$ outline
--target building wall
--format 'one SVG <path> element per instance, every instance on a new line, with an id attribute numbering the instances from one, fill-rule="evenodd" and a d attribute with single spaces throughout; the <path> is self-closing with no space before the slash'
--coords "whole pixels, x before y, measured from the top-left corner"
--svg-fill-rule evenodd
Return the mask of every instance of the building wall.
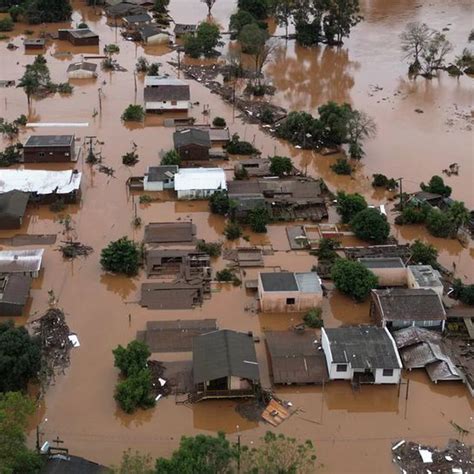
<path id="1" fill-rule="evenodd" d="M 22 223 L 22 217 L 17 217 L 9 215 L 8 216 L 0 215 L 0 229 L 3 230 L 19 229 L 21 227 Z"/>
<path id="2" fill-rule="evenodd" d="M 74 161 L 75 157 L 74 141 L 71 146 L 59 147 L 24 147 L 23 152 L 23 160 L 25 163 L 32 162 L 38 163 L 51 162 L 67 162 Z"/>
<path id="3" fill-rule="evenodd" d="M 392 321 L 386 325 L 395 330 L 412 326 L 430 329 L 440 330 L 444 330 L 444 321 L 435 320 L 431 321 L 429 320 L 423 321 L 402 320 Z"/>
<path id="4" fill-rule="evenodd" d="M 144 191 L 163 191 L 164 187 L 164 183 L 161 181 L 155 181 L 149 182 L 148 180 L 148 176 L 146 176 L 145 175 L 143 185 L 144 183 Z"/>
<path id="5" fill-rule="evenodd" d="M 147 38 L 146 43 L 147 44 L 152 45 L 161 44 L 165 44 L 169 42 L 169 36 L 166 34 L 161 33 Z"/>
<path id="6" fill-rule="evenodd" d="M 178 199 L 203 199 L 207 198 L 213 194 L 218 190 L 216 189 L 208 190 L 204 190 L 201 189 L 197 190 L 181 190 L 177 191 L 177 195 Z"/>
<path id="7" fill-rule="evenodd" d="M 75 46 L 82 46 L 99 45 L 99 38 L 97 37 L 88 37 L 78 38 L 74 37 L 71 35 L 69 35 L 69 41 Z"/>
<path id="8" fill-rule="evenodd" d="M 147 101 L 145 103 L 145 109 L 148 111 L 166 111 L 181 110 L 181 111 L 189 109 L 189 101 L 185 100 L 180 101 L 163 101 L 159 102 Z"/>
<path id="9" fill-rule="evenodd" d="M 97 76 L 94 72 L 86 70 L 81 69 L 81 70 L 70 71 L 68 74 L 69 79 L 89 79 L 94 78 Z"/>
<path id="10" fill-rule="evenodd" d="M 375 374 L 375 384 L 398 384 L 400 380 L 401 374 L 401 369 L 394 369 L 393 371 L 393 375 L 391 376 L 383 376 L 383 369 L 376 369 Z"/>
<path id="11" fill-rule="evenodd" d="M 369 268 L 370 271 L 375 274 L 378 278 L 378 286 L 385 286 L 389 287 L 394 286 L 405 286 L 407 283 L 407 272 L 406 268 Z"/>
<path id="12" fill-rule="evenodd" d="M 302 293 L 297 291 L 283 292 L 266 292 L 261 288 L 259 287 L 260 308 L 262 312 L 299 312 L 308 310 L 312 308 L 320 306 L 322 302 L 322 294 Z M 296 304 L 287 304 L 287 299 L 294 298 Z"/>

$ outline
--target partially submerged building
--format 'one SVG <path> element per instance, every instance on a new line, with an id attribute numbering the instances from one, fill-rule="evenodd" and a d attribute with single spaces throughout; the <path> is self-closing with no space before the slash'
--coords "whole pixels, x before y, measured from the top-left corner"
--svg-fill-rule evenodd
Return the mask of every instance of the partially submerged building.
<path id="1" fill-rule="evenodd" d="M 209 153 L 211 148 L 211 142 L 209 132 L 208 130 L 203 130 L 195 128 L 185 128 L 187 129 L 177 130 L 173 135 L 174 148 L 179 154 L 183 161 L 207 161 L 210 157 Z"/>
<path id="2" fill-rule="evenodd" d="M 205 199 L 209 197 L 217 191 L 227 189 L 226 178 L 224 170 L 220 168 L 185 168 L 178 171 L 174 177 L 174 188 L 177 193 L 178 199 Z"/>
<path id="3" fill-rule="evenodd" d="M 202 304 L 204 297 L 205 286 L 202 279 L 197 278 L 191 282 L 181 281 L 176 281 L 169 283 L 165 282 L 155 283 L 143 283 L 141 286 L 141 296 L 140 305 L 154 310 L 170 310 L 191 309 Z"/>
<path id="4" fill-rule="evenodd" d="M 398 384 L 400 380 L 402 365 L 394 339 L 386 328 L 371 326 L 358 326 L 354 327 L 342 327 L 329 329 L 321 328 L 321 340 L 326 359 L 330 380 L 350 380 L 357 384 Z"/>
<path id="5" fill-rule="evenodd" d="M 55 171 L 37 170 L 17 169 L 13 170 L 7 169 L 0 169 L 0 194 L 12 191 L 18 191 L 30 193 L 30 200 L 42 203 L 48 203 L 60 198 L 67 203 L 76 203 L 80 197 L 80 186 L 82 174 L 76 170 L 68 171 Z"/>
<path id="6" fill-rule="evenodd" d="M 439 297 L 442 298 L 444 290 L 443 284 L 441 280 L 441 274 L 430 265 L 408 265 L 407 270 L 407 283 L 409 288 L 416 289 L 424 288 L 425 289 L 431 289 L 438 294 Z"/>
<path id="7" fill-rule="evenodd" d="M 17 273 L 0 275 L 0 316 L 21 316 L 30 294 L 31 282 L 31 276 Z"/>
<path id="8" fill-rule="evenodd" d="M 44 249 L 29 249 L 27 250 L 6 250 L 0 251 L 0 277 L 3 277 L 15 274 L 22 275 L 34 278 L 38 278 L 41 268 Z"/>
<path id="9" fill-rule="evenodd" d="M 186 35 L 193 35 L 195 34 L 197 29 L 197 25 L 195 24 L 182 24 L 176 23 L 174 29 L 174 33 L 176 38 L 179 38 Z"/>
<path id="10" fill-rule="evenodd" d="M 153 19 L 147 12 L 134 15 L 128 15 L 123 17 L 123 24 L 125 27 L 135 29 L 148 24 L 152 23 Z"/>
<path id="11" fill-rule="evenodd" d="M 209 133 L 209 139 L 212 146 L 219 146 L 224 147 L 229 143 L 231 138 L 229 128 L 211 127 L 208 125 L 194 125 L 192 126 L 177 126 L 175 131 L 181 132 L 187 130 L 193 129 L 197 130 L 201 130 Z"/>
<path id="12" fill-rule="evenodd" d="M 261 312 L 299 312 L 308 310 L 321 305 L 323 296 L 321 282 L 316 272 L 295 273 L 289 272 L 272 272 L 268 273 L 259 273 L 258 282 L 258 294 Z"/>
<path id="13" fill-rule="evenodd" d="M 195 245 L 196 241 L 196 226 L 191 222 L 161 222 L 157 223 L 151 223 L 145 226 L 144 242 L 148 244 L 167 245 Z"/>
<path id="14" fill-rule="evenodd" d="M 99 45 L 99 36 L 88 28 L 79 28 L 75 29 L 58 29 L 58 36 L 59 40 L 64 40 L 69 41 L 72 45 L 77 46 L 82 46 Z"/>
<path id="15" fill-rule="evenodd" d="M 29 193 L 14 190 L 0 194 L 0 230 L 17 229 L 22 226 L 24 214 L 25 214 L 29 198 Z"/>
<path id="16" fill-rule="evenodd" d="M 446 318 L 446 312 L 439 296 L 433 289 L 418 289 L 390 288 L 392 289 L 372 290 L 371 297 L 370 315 L 378 326 L 387 327 L 393 330 L 411 326 L 425 327 L 432 329 L 444 330 Z"/>
<path id="17" fill-rule="evenodd" d="M 168 78 L 156 76 L 148 76 L 145 78 L 144 99 L 144 105 L 147 112 L 185 111 L 188 111 L 190 104 L 190 91 L 189 84 L 181 80 L 173 78 Z"/>
<path id="18" fill-rule="evenodd" d="M 26 163 L 62 162 L 69 162 L 76 161 L 75 142 L 75 135 L 30 135 L 23 146 L 23 161 Z"/>
<path id="19" fill-rule="evenodd" d="M 80 61 L 82 62 L 73 63 L 68 66 L 67 70 L 67 74 L 69 79 L 92 79 L 97 77 L 97 64 L 84 61 Z"/>
<path id="20" fill-rule="evenodd" d="M 153 166 L 149 167 L 147 172 L 144 177 L 143 186 L 144 191 L 162 191 L 168 189 L 174 189 L 174 178 L 178 170 L 178 166 L 174 165 L 161 165 L 159 166 Z"/>
<path id="21" fill-rule="evenodd" d="M 147 277 L 159 277 L 169 275 L 173 275 L 188 281 L 196 278 L 211 279 L 210 262 L 210 258 L 208 254 L 194 250 L 155 248 L 148 248 L 145 252 L 145 260 Z"/>
<path id="22" fill-rule="evenodd" d="M 30 50 L 42 50 L 44 49 L 46 44 L 46 40 L 43 38 L 24 38 L 23 43 L 25 50 L 29 51 Z"/>
<path id="23" fill-rule="evenodd" d="M 385 287 L 406 286 L 407 282 L 407 270 L 401 258 L 397 257 L 383 257 L 379 258 L 360 258 L 357 260 L 378 277 L 378 286 Z"/>
<path id="24" fill-rule="evenodd" d="M 165 44 L 169 43 L 170 39 L 169 33 L 158 26 L 154 24 L 143 24 L 137 28 L 138 33 L 141 41 L 146 44 L 149 45 Z"/>
<path id="25" fill-rule="evenodd" d="M 255 388 L 260 379 L 258 363 L 252 334 L 226 330 L 218 330 L 195 337 L 193 341 L 193 377 L 195 389 L 193 401 L 209 398 L 227 398 L 250 397 L 255 396 Z"/>

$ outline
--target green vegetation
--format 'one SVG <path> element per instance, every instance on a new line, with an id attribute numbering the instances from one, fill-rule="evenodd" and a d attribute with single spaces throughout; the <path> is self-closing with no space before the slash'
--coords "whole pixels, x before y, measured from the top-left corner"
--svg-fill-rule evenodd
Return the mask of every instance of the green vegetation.
<path id="1" fill-rule="evenodd" d="M 381 244 L 385 243 L 390 233 L 390 226 L 385 216 L 376 209 L 372 208 L 367 208 L 357 213 L 352 219 L 350 223 L 352 229 L 358 238 L 374 244 Z"/>
<path id="2" fill-rule="evenodd" d="M 454 227 L 448 215 L 448 214 L 433 208 L 429 212 L 426 219 L 426 226 L 428 230 L 433 236 L 441 238 L 447 238 L 451 237 L 454 233 Z"/>
<path id="3" fill-rule="evenodd" d="M 399 225 L 408 224 L 420 224 L 425 223 L 429 212 L 430 212 L 431 206 L 426 203 L 409 203 L 404 206 L 403 210 L 399 216 L 395 219 L 395 223 Z"/>
<path id="4" fill-rule="evenodd" d="M 336 251 L 340 246 L 340 243 L 334 239 L 328 238 L 323 238 L 319 240 L 318 248 L 313 252 L 318 258 L 318 262 L 334 263 L 339 257 Z"/>
<path id="5" fill-rule="evenodd" d="M 269 16 L 271 3 L 270 0 L 238 0 L 237 4 L 239 9 L 250 13 L 255 19 L 260 20 L 265 20 Z"/>
<path id="6" fill-rule="evenodd" d="M 159 72 L 160 64 L 155 62 L 156 63 L 151 63 L 148 67 L 147 72 L 147 76 L 158 76 L 159 74 Z"/>
<path id="7" fill-rule="evenodd" d="M 221 37 L 219 28 L 216 24 L 205 22 L 201 22 L 197 28 L 195 35 L 187 35 L 184 39 L 184 50 L 186 54 L 194 58 L 198 58 L 202 56 L 209 57 L 215 56 L 218 54 L 215 48 L 221 45 L 220 39 Z"/>
<path id="8" fill-rule="evenodd" d="M 421 182 L 420 187 L 423 191 L 438 194 L 444 197 L 450 197 L 452 190 L 452 188 L 444 184 L 442 177 L 435 175 L 430 180 L 427 184 Z"/>
<path id="9" fill-rule="evenodd" d="M 347 194 L 342 191 L 337 193 L 337 206 L 336 208 L 338 213 L 341 217 L 343 223 L 348 223 L 354 218 L 357 213 L 366 209 L 367 207 L 367 203 L 364 197 L 358 193 L 352 194 Z"/>
<path id="10" fill-rule="evenodd" d="M 28 449 L 27 442 L 26 432 L 29 427 L 30 417 L 35 413 L 35 406 L 32 400 L 26 396 L 18 392 L 9 392 L 5 393 L 0 393 L 0 472 L 3 474 L 35 474 L 41 471 L 42 459 L 40 455 L 34 451 Z"/>
<path id="11" fill-rule="evenodd" d="M 68 0 L 21 0 L 18 2 L 14 2 L 10 0 L 4 0 L 3 5 L 11 7 L 8 10 L 14 22 L 19 21 L 31 24 L 51 23 L 69 21 L 72 13 L 72 8 Z"/>
<path id="12" fill-rule="evenodd" d="M 123 274 L 130 276 L 137 275 L 141 260 L 141 252 L 137 244 L 126 237 L 123 237 L 115 241 L 112 241 L 107 247 L 102 250 L 100 262 L 104 270 L 114 273 Z"/>
<path id="13" fill-rule="evenodd" d="M 224 234 L 228 240 L 235 240 L 239 238 L 243 235 L 243 231 L 241 227 L 238 223 L 230 221 L 226 224 L 226 225 L 224 229 Z"/>
<path id="14" fill-rule="evenodd" d="M 131 121 L 135 121 L 140 122 L 144 120 L 145 116 L 145 112 L 142 106 L 140 105 L 136 105 L 130 104 L 124 111 L 122 114 L 121 119 L 126 122 Z"/>
<path id="15" fill-rule="evenodd" d="M 232 33 L 232 39 L 234 39 L 240 35 L 240 33 L 245 26 L 257 22 L 256 18 L 249 12 L 245 10 L 238 10 L 237 12 L 231 15 L 229 25 L 229 29 Z"/>
<path id="16" fill-rule="evenodd" d="M 246 218 L 247 223 L 251 228 L 253 232 L 260 233 L 267 233 L 267 226 L 270 222 L 270 216 L 268 210 L 264 207 L 257 207 L 257 208 L 249 210 L 247 214 L 247 220 Z"/>
<path id="17" fill-rule="evenodd" d="M 104 47 L 104 53 L 108 55 L 117 54 L 120 52 L 120 48 L 117 44 L 113 44 L 106 44 Z"/>
<path id="18" fill-rule="evenodd" d="M 458 201 L 453 201 L 450 205 L 446 212 L 446 214 L 452 226 L 453 234 L 456 234 L 460 227 L 467 223 L 470 218 L 470 214 L 469 209 L 466 208 L 464 202 Z"/>
<path id="19" fill-rule="evenodd" d="M 0 393 L 12 391 L 26 390 L 29 381 L 35 378 L 41 367 L 40 360 L 40 341 L 36 338 L 32 338 L 24 327 L 15 327 L 12 321 L 8 321 L 4 323 L 0 323 Z"/>
<path id="20" fill-rule="evenodd" d="M 14 24 L 13 19 L 9 16 L 3 17 L 5 18 L 0 19 L 0 32 L 5 32 L 12 31 L 14 28 Z"/>
<path id="21" fill-rule="evenodd" d="M 214 127 L 218 127 L 223 128 L 227 126 L 226 122 L 224 118 L 218 116 L 214 118 L 212 124 Z"/>
<path id="22" fill-rule="evenodd" d="M 149 63 L 147 59 L 145 57 L 141 56 L 139 57 L 138 58 L 136 64 L 135 69 L 137 73 L 145 73 L 147 72 L 149 67 Z"/>
<path id="23" fill-rule="evenodd" d="M 127 166 L 133 166 L 139 162 L 139 156 L 134 149 L 133 151 L 128 152 L 123 155 L 122 156 L 122 163 Z"/>
<path id="24" fill-rule="evenodd" d="M 322 316 L 322 309 L 320 308 L 313 308 L 307 312 L 303 317 L 303 320 L 305 324 L 309 327 L 314 328 L 320 328 L 324 326 L 324 322 Z"/>
<path id="25" fill-rule="evenodd" d="M 453 292 L 451 296 L 455 299 L 457 299 L 463 303 L 467 305 L 474 306 L 474 284 L 464 285 L 460 279 L 455 279 L 453 285 Z"/>
<path id="26" fill-rule="evenodd" d="M 168 12 L 168 8 L 170 1 L 171 0 L 155 0 L 153 10 L 158 13 L 162 14 L 166 14 Z"/>
<path id="27" fill-rule="evenodd" d="M 136 340 L 129 343 L 125 349 L 120 345 L 113 351 L 115 367 L 119 368 L 123 380 L 117 384 L 114 397 L 124 411 L 130 414 L 138 408 L 146 409 L 154 406 L 154 399 L 151 392 L 152 387 L 151 376 L 151 372 L 147 365 L 148 358 L 151 354 L 146 344 Z"/>
<path id="28" fill-rule="evenodd" d="M 348 160 L 344 158 L 338 158 L 336 162 L 334 164 L 330 165 L 330 167 L 336 174 L 341 175 L 351 175 L 353 170 L 353 169 Z"/>
<path id="29" fill-rule="evenodd" d="M 153 199 L 150 195 L 144 194 L 139 197 L 139 203 L 142 204 L 148 204 L 152 202 L 153 200 Z"/>
<path id="30" fill-rule="evenodd" d="M 142 454 L 137 451 L 133 452 L 129 449 L 123 452 L 122 458 L 120 466 L 113 466 L 111 469 L 113 474 L 155 474 L 155 470 L 153 468 L 153 462 L 152 457 L 148 454 Z"/>
<path id="31" fill-rule="evenodd" d="M 181 158 L 179 154 L 176 150 L 172 149 L 173 150 L 170 150 L 164 154 L 161 160 L 161 165 L 173 165 L 180 166 L 181 162 Z"/>
<path id="32" fill-rule="evenodd" d="M 210 257 L 217 257 L 221 255 L 222 249 L 222 243 L 220 242 L 207 242 L 204 240 L 198 240 L 197 245 L 196 243 L 196 248 L 198 251 L 207 253 Z"/>
<path id="33" fill-rule="evenodd" d="M 418 239 L 413 242 L 410 246 L 410 250 L 411 254 L 410 263 L 426 265 L 430 265 L 434 268 L 438 268 L 437 256 L 438 258 L 438 252 L 436 248 L 430 244 L 426 244 Z"/>
<path id="34" fill-rule="evenodd" d="M 209 206 L 212 213 L 215 214 L 223 215 L 223 216 L 227 215 L 231 207 L 231 201 L 228 196 L 227 190 L 218 190 L 210 196 L 209 201 Z"/>
<path id="35" fill-rule="evenodd" d="M 293 165 L 291 159 L 287 157 L 279 156 L 270 157 L 270 172 L 274 175 L 281 177 L 291 174 L 293 170 Z"/>
<path id="36" fill-rule="evenodd" d="M 377 286 L 378 278 L 362 264 L 356 261 L 351 261 L 344 259 L 338 259 L 332 267 L 331 276 L 337 289 L 343 293 L 351 297 L 360 302 L 365 300 L 369 295 L 371 290 Z"/>
<path id="37" fill-rule="evenodd" d="M 231 139 L 231 140 L 227 146 L 226 149 L 229 154 L 246 155 L 260 154 L 260 152 L 250 143 L 246 141 L 241 141 L 238 134 L 234 134 Z"/>
<path id="38" fill-rule="evenodd" d="M 372 185 L 374 187 L 382 187 L 387 189 L 388 190 L 394 190 L 398 188 L 398 183 L 395 179 L 391 178 L 389 178 L 386 176 L 382 174 L 372 174 L 373 178 Z"/>

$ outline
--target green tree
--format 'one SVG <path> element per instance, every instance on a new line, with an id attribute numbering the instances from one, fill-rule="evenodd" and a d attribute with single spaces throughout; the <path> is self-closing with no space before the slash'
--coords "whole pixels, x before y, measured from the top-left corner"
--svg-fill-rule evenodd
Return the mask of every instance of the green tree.
<path id="1" fill-rule="evenodd" d="M 164 154 L 161 160 L 161 165 L 173 165 L 180 166 L 181 162 L 181 158 L 179 154 L 176 150 L 170 150 Z"/>
<path id="2" fill-rule="evenodd" d="M 138 57 L 135 68 L 136 72 L 141 73 L 145 73 L 147 72 L 149 67 L 149 63 L 147 59 L 145 57 L 141 56 L 139 57 Z"/>
<path id="3" fill-rule="evenodd" d="M 342 191 L 337 193 L 337 206 L 336 208 L 338 213 L 341 217 L 343 223 L 349 223 L 356 214 L 363 210 L 367 208 L 367 203 L 364 197 L 358 193 L 352 194 L 347 194 Z"/>
<path id="4" fill-rule="evenodd" d="M 149 65 L 146 73 L 148 77 L 149 76 L 159 76 L 159 72 L 160 64 L 155 62 Z"/>
<path id="5" fill-rule="evenodd" d="M 237 12 L 231 15 L 229 25 L 229 30 L 232 32 L 233 36 L 238 37 L 240 33 L 245 26 L 256 22 L 256 18 L 249 12 L 245 10 L 238 10 Z"/>
<path id="6" fill-rule="evenodd" d="M 41 366 L 40 362 L 41 358 L 40 341 L 36 338 L 32 338 L 24 327 L 15 327 L 13 321 L 8 321 L 0 324 L 0 392 L 25 390 L 29 381 L 35 377 L 39 371 Z"/>
<path id="7" fill-rule="evenodd" d="M 256 23 L 251 23 L 244 26 L 241 30 L 239 34 L 238 39 L 241 45 L 242 52 L 249 55 L 256 56 L 261 49 L 264 45 L 268 37 L 268 33 L 264 30 L 259 27 Z"/>
<path id="8" fill-rule="evenodd" d="M 296 439 L 268 431 L 263 438 L 258 447 L 250 449 L 244 449 L 242 455 L 242 461 L 243 471 L 247 473 L 286 474 L 313 474 L 316 470 L 315 462 L 316 456 L 314 446 L 310 440 L 301 443 Z"/>
<path id="9" fill-rule="evenodd" d="M 453 189 L 445 184 L 443 178 L 437 175 L 434 175 L 427 184 L 421 182 L 420 187 L 423 191 L 438 194 L 444 197 L 449 197 Z"/>
<path id="10" fill-rule="evenodd" d="M 253 15 L 256 19 L 260 20 L 264 20 L 268 17 L 269 13 L 270 5 L 270 0 L 238 0 L 237 4 L 239 9 L 247 11 Z"/>
<path id="11" fill-rule="evenodd" d="M 324 322 L 322 318 L 322 309 L 320 308 L 313 308 L 307 312 L 303 317 L 303 320 L 306 325 L 311 328 L 320 328 L 324 326 Z"/>
<path id="12" fill-rule="evenodd" d="M 205 3 L 208 9 L 208 15 L 210 18 L 211 14 L 212 8 L 216 1 L 217 0 L 200 0 L 204 3 Z"/>
<path id="13" fill-rule="evenodd" d="M 417 74 L 421 68 L 421 64 L 420 60 L 421 54 L 425 49 L 433 33 L 433 32 L 425 23 L 415 22 L 409 22 L 406 26 L 404 31 L 400 34 L 401 46 L 402 51 L 405 53 L 405 59 L 409 59 L 411 62 L 409 68 L 409 73 Z"/>
<path id="14" fill-rule="evenodd" d="M 390 233 L 390 226 L 385 216 L 376 209 L 372 208 L 368 208 L 361 211 L 354 216 L 350 223 L 352 229 L 358 238 L 374 244 L 381 244 L 385 243 Z"/>
<path id="15" fill-rule="evenodd" d="M 196 249 L 201 252 L 207 253 L 210 257 L 217 257 L 221 255 L 222 249 L 222 243 L 220 242 L 207 242 L 204 240 L 198 240 L 197 244 L 196 245 Z"/>
<path id="16" fill-rule="evenodd" d="M 343 37 L 348 37 L 350 34 L 351 28 L 357 25 L 362 20 L 362 16 L 360 15 L 359 0 L 330 0 L 329 3 L 328 13 L 324 20 L 324 29 L 326 38 L 329 44 L 342 44 Z"/>
<path id="17" fill-rule="evenodd" d="M 6 393 L 0 393 L 0 472 L 3 474 L 34 474 L 40 471 L 42 464 L 42 459 L 40 455 L 35 452 L 28 449 L 26 443 L 26 431 L 28 427 L 30 417 L 35 413 L 35 406 L 31 399 L 18 392 L 8 392 Z"/>
<path id="18" fill-rule="evenodd" d="M 295 0 L 273 0 L 272 4 L 273 14 L 279 26 L 285 26 L 285 37 L 288 38 L 288 29 L 292 19 L 294 12 L 297 7 Z"/>
<path id="19" fill-rule="evenodd" d="M 378 280 L 376 276 L 362 264 L 356 261 L 351 261 L 344 259 L 338 259 L 334 264 L 331 271 L 331 276 L 337 289 L 343 293 L 353 298 L 357 301 L 362 301 L 366 299 L 372 289 L 376 287 Z"/>
<path id="20" fill-rule="evenodd" d="M 290 175 L 293 170 L 293 165 L 291 159 L 287 157 L 279 156 L 274 156 L 270 158 L 270 172 L 274 175 L 281 177 L 285 175 Z"/>
<path id="21" fill-rule="evenodd" d="M 100 262 L 103 268 L 107 271 L 115 273 L 122 273 L 129 276 L 137 275 L 141 258 L 141 253 L 136 243 L 125 237 L 123 237 L 115 241 L 112 241 L 107 247 L 102 250 Z"/>
<path id="22" fill-rule="evenodd" d="M 137 451 L 133 452 L 129 449 L 123 452 L 120 466 L 116 467 L 112 467 L 113 474 L 155 474 L 155 469 L 154 471 L 153 466 L 152 457 L 148 454 L 143 454 Z"/>
<path id="23" fill-rule="evenodd" d="M 163 474 L 223 474 L 231 471 L 238 456 L 237 448 L 226 439 L 224 433 L 219 433 L 215 437 L 201 434 L 194 437 L 190 437 L 182 436 L 179 448 L 172 455 L 170 459 L 162 458 L 158 458 L 156 462 L 156 473 Z"/>
<path id="24" fill-rule="evenodd" d="M 123 411 L 127 413 L 132 413 L 138 408 L 148 409 L 154 406 L 155 402 L 151 391 L 152 387 L 151 372 L 147 367 L 139 371 L 135 372 L 122 381 L 117 384 L 114 396 L 115 399 L 119 404 Z"/>
<path id="25" fill-rule="evenodd" d="M 213 214 L 225 215 L 229 212 L 231 204 L 228 194 L 226 190 L 218 190 L 210 197 L 209 202 L 210 209 Z"/>
<path id="26" fill-rule="evenodd" d="M 140 341 L 134 340 L 129 343 L 126 348 L 120 345 L 112 351 L 114 356 L 114 366 L 120 369 L 122 376 L 127 377 L 143 369 L 146 365 L 147 361 L 151 354 L 150 350 L 146 344 Z"/>
<path id="27" fill-rule="evenodd" d="M 216 55 L 215 48 L 221 44 L 220 40 L 221 38 L 219 28 L 216 24 L 207 22 L 201 22 L 197 28 L 195 35 L 186 35 L 184 42 L 184 50 L 186 54 L 196 58 L 202 55 L 206 57 L 211 57 Z"/>
<path id="28" fill-rule="evenodd" d="M 453 228 L 453 232 L 457 233 L 460 227 L 469 222 L 470 218 L 470 214 L 469 209 L 468 210 L 463 202 L 459 201 L 455 201 L 451 203 L 451 204 L 446 213 L 450 221 Z"/>
<path id="29" fill-rule="evenodd" d="M 233 134 L 231 140 L 227 145 L 226 149 L 229 154 L 250 155 L 260 153 L 250 142 L 245 141 L 241 141 L 238 134 Z"/>
<path id="30" fill-rule="evenodd" d="M 153 10 L 154 8 L 154 11 L 160 14 L 166 14 L 168 10 L 168 5 L 169 7 L 170 0 L 155 0 Z"/>
<path id="31" fill-rule="evenodd" d="M 414 204 L 416 203 L 409 203 L 404 206 L 402 213 L 395 219 L 395 224 L 421 224 L 425 222 L 429 213 L 431 209 L 430 205 L 426 203 Z"/>
<path id="32" fill-rule="evenodd" d="M 135 121 L 140 122 L 144 120 L 145 116 L 145 112 L 142 106 L 140 105 L 136 105 L 130 104 L 124 111 L 122 114 L 121 119 L 124 121 Z"/>
<path id="33" fill-rule="evenodd" d="M 9 16 L 3 17 L 5 18 L 0 19 L 0 32 L 5 32 L 12 31 L 14 28 L 14 24 L 13 19 Z"/>
<path id="34" fill-rule="evenodd" d="M 247 222 L 253 232 L 260 233 L 267 233 L 267 225 L 270 221 L 270 216 L 268 210 L 264 207 L 257 207 L 257 208 L 249 210 L 247 217 Z"/>
<path id="35" fill-rule="evenodd" d="M 324 138 L 326 142 L 336 145 L 340 145 L 346 142 L 348 138 L 349 128 L 349 123 L 353 115 L 353 111 L 350 105 L 346 103 L 341 105 L 336 104 L 335 102 L 329 101 L 328 103 L 323 105 L 318 108 L 319 115 L 319 119 L 324 130 Z"/>
<path id="36" fill-rule="evenodd" d="M 455 232 L 452 222 L 447 213 L 442 212 L 436 209 L 431 209 L 427 217 L 426 221 L 426 225 L 428 230 L 433 236 L 441 238 L 448 238 L 452 236 Z"/>
<path id="37" fill-rule="evenodd" d="M 474 284 L 464 285 L 460 279 L 455 279 L 453 283 L 453 292 L 451 296 L 455 299 L 457 299 L 463 303 L 467 305 L 474 306 Z"/>
<path id="38" fill-rule="evenodd" d="M 217 116 L 213 119 L 212 125 L 215 127 L 223 128 L 227 126 L 225 119 L 221 117 Z"/>
<path id="39" fill-rule="evenodd" d="M 430 244 L 426 244 L 418 239 L 413 242 L 410 246 L 410 251 L 411 255 L 410 262 L 414 264 L 430 265 L 435 268 L 438 266 L 437 260 L 438 254 L 437 248 Z"/>
<path id="40" fill-rule="evenodd" d="M 452 51 L 453 47 L 444 34 L 434 30 L 433 33 L 425 47 L 421 53 L 421 70 L 423 71 L 423 75 L 429 78 L 433 76 L 433 72 L 443 67 L 446 56 Z"/>
<path id="41" fill-rule="evenodd" d="M 318 248 L 313 252 L 318 258 L 319 261 L 323 261 L 332 263 L 338 259 L 339 257 L 336 250 L 340 247 L 340 243 L 334 239 L 330 238 L 323 238 L 319 240 Z"/>
<path id="42" fill-rule="evenodd" d="M 361 159 L 365 154 L 362 146 L 363 140 L 374 138 L 376 134 L 376 125 L 373 119 L 364 112 L 353 110 L 348 122 L 349 150 L 350 157 L 354 159 Z"/>
<path id="43" fill-rule="evenodd" d="M 241 226 L 238 223 L 230 221 L 226 225 L 224 229 L 224 234 L 228 240 L 235 240 L 241 237 L 243 233 Z"/>
<path id="44" fill-rule="evenodd" d="M 330 167 L 336 174 L 341 175 L 351 175 L 353 170 L 352 166 L 346 158 L 337 158 L 336 162 L 331 165 L 330 166 Z"/>

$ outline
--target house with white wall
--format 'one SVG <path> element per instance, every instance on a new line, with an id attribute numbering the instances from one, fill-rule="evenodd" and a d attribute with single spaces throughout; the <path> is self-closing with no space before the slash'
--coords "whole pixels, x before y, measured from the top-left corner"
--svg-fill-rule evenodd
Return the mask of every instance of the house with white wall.
<path id="1" fill-rule="evenodd" d="M 178 199 L 206 199 L 219 190 L 226 190 L 227 188 L 225 173 L 223 169 L 219 168 L 185 168 L 179 170 L 174 177 L 174 188 L 177 193 Z"/>
<path id="2" fill-rule="evenodd" d="M 190 89 L 189 84 L 179 79 L 156 76 L 145 76 L 144 100 L 145 110 L 148 112 L 186 111 L 190 108 Z"/>
<path id="3" fill-rule="evenodd" d="M 144 191 L 162 191 L 166 189 L 174 189 L 174 177 L 178 170 L 178 165 L 161 165 L 159 166 L 153 166 L 149 167 L 147 172 L 144 176 L 143 183 Z"/>
<path id="4" fill-rule="evenodd" d="M 330 380 L 350 380 L 358 384 L 399 384 L 401 375 L 402 365 L 396 344 L 388 329 L 374 326 L 354 326 L 327 329 L 321 328 L 321 341 L 326 360 Z"/>

